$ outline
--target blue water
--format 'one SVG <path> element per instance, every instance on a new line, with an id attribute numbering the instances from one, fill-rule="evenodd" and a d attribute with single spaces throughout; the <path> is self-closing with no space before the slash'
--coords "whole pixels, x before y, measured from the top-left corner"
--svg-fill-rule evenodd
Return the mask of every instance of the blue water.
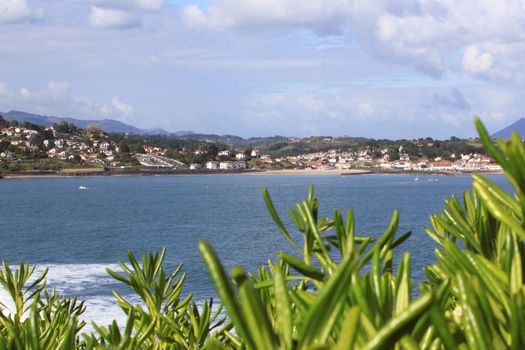
<path id="1" fill-rule="evenodd" d="M 118 289 L 127 294 L 103 271 L 106 266 L 117 269 L 116 261 L 126 258 L 126 250 L 131 249 L 137 255 L 167 247 L 167 264 L 168 271 L 183 262 L 188 276 L 186 291 L 195 293 L 197 300 L 216 295 L 202 263 L 198 250 L 199 240 L 208 240 L 217 251 L 224 264 L 228 266 L 238 264 L 251 271 L 269 259 L 275 259 L 279 250 L 289 250 L 289 245 L 276 228 L 266 210 L 260 191 L 263 185 L 267 185 L 278 210 L 290 225 L 286 210 L 307 194 L 309 184 L 315 184 L 322 214 L 331 215 L 334 208 L 355 209 L 358 234 L 379 236 L 387 226 L 394 208 L 400 211 L 400 234 L 409 230 L 414 234 L 400 249 L 412 252 L 415 281 L 421 281 L 424 277 L 422 267 L 435 261 L 433 251 L 436 246 L 423 230 L 430 214 L 442 210 L 444 198 L 454 193 L 458 195 L 472 186 L 470 177 L 420 176 L 420 181 L 414 181 L 414 175 L 365 175 L 357 176 L 311 175 L 215 175 L 210 176 L 144 177 L 95 177 L 0 180 L 0 258 L 14 264 L 24 261 L 50 268 L 49 283 L 65 294 L 79 296 L 88 301 L 88 316 L 104 322 L 118 316 L 113 304 L 112 289 Z M 509 188 L 503 176 L 491 176 L 492 181 Z M 87 190 L 79 190 L 79 186 L 87 186 Z"/>

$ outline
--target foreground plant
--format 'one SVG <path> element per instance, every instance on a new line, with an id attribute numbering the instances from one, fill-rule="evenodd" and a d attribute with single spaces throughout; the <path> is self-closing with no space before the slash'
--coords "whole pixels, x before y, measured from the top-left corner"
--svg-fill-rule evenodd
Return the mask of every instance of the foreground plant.
<path id="1" fill-rule="evenodd" d="M 70 299 L 62 298 L 54 292 L 45 291 L 45 278 L 47 270 L 31 281 L 36 267 L 21 263 L 18 269 L 12 270 L 4 260 L 0 275 L 0 284 L 9 295 L 14 309 L 9 313 L 4 313 L 8 306 L 4 304 L 0 305 L 4 309 L 0 314 L 0 349 L 26 349 L 39 350 L 72 349 L 81 348 L 77 336 L 85 324 L 77 318 L 85 311 L 84 302 L 78 302 L 76 298 Z"/>
<path id="2" fill-rule="evenodd" d="M 269 264 L 268 268 L 260 267 L 257 275 L 246 274 L 240 267 L 234 267 L 228 276 L 210 245 L 201 241 L 200 249 L 220 297 L 235 327 L 236 335 L 228 333 L 229 343 L 214 342 L 216 348 L 293 349 L 327 348 L 352 349 L 377 349 L 396 345 L 412 348 L 423 347 L 430 344 L 436 336 L 428 332 L 432 322 L 427 315 L 432 306 L 441 303 L 448 288 L 446 284 L 435 290 L 429 290 L 415 300 L 411 299 L 412 292 L 409 253 L 404 253 L 395 275 L 393 271 L 393 250 L 410 236 L 409 232 L 395 239 L 399 217 L 395 211 L 387 229 L 377 241 L 370 237 L 356 237 L 354 215 L 349 210 L 344 221 L 340 212 L 336 210 L 332 219 L 318 217 L 318 200 L 311 189 L 308 197 L 290 213 L 303 242 L 302 246 L 296 243 L 276 212 L 267 190 L 262 190 L 269 210 L 277 225 L 301 258 L 297 258 L 285 252 L 279 254 L 280 260 Z"/>
<path id="3" fill-rule="evenodd" d="M 425 269 L 429 279 L 428 288 L 435 288 L 446 281 L 450 281 L 449 306 L 443 316 L 449 323 L 450 334 L 459 344 L 478 349 L 510 348 L 515 349 L 525 349 L 525 289 L 524 285 L 525 271 L 523 267 L 525 263 L 525 151 L 520 137 L 515 133 L 511 140 L 498 140 L 498 147 L 494 146 L 487 132 L 479 120 L 475 120 L 482 141 L 490 155 L 500 163 L 515 192 L 513 196 L 504 191 L 487 178 L 477 175 L 473 176 L 473 193 L 464 192 L 462 205 L 455 196 L 446 200 L 443 214 L 431 216 L 432 228 L 426 228 L 427 233 L 441 246 L 436 251 L 438 263 Z"/>
<path id="4" fill-rule="evenodd" d="M 84 325 L 79 319 L 85 308 L 74 299 L 65 299 L 45 290 L 45 273 L 32 280 L 33 268 L 23 264 L 13 272 L 5 262 L 0 270 L 0 283 L 12 298 L 13 310 L 0 312 L 0 349 L 348 349 L 521 349 L 525 348 L 525 188 L 525 149 L 518 135 L 494 145 L 480 121 L 476 121 L 481 140 L 488 151 L 503 168 L 516 194 L 509 194 L 484 177 L 473 175 L 473 192 L 465 192 L 461 201 L 454 197 L 446 200 L 443 213 L 432 216 L 427 232 L 438 244 L 436 251 L 437 263 L 425 268 L 427 279 L 415 293 L 412 286 L 410 254 L 404 252 L 400 259 L 394 259 L 394 253 L 410 235 L 410 231 L 397 237 L 399 214 L 395 211 L 385 232 L 377 238 L 356 234 L 354 212 L 342 213 L 337 209 L 331 218 L 319 217 L 319 202 L 311 188 L 307 197 L 288 212 L 295 226 L 292 231 L 284 225 L 264 187 L 263 194 L 269 212 L 281 233 L 290 243 L 290 249 L 279 253 L 274 261 L 259 267 L 256 273 L 248 273 L 239 267 L 233 267 L 228 275 L 211 246 L 203 241 L 199 247 L 222 304 L 215 310 L 211 299 L 198 306 L 191 294 L 183 295 L 184 276 L 181 265 L 168 275 L 163 266 L 165 252 L 148 254 L 139 262 L 132 253 L 128 253 L 128 263 L 120 262 L 123 274 L 108 270 L 110 275 L 131 289 L 141 301 L 134 304 L 115 291 L 116 302 L 128 317 L 125 325 L 112 324 L 106 327 L 93 324 L 94 333 L 80 334 Z M 220 316 L 223 306 L 228 317 Z"/>
<path id="5" fill-rule="evenodd" d="M 166 251 L 162 249 L 162 253 L 150 253 L 142 258 L 140 265 L 132 253 L 128 252 L 129 266 L 122 261 L 118 263 L 126 275 L 119 274 L 111 270 L 107 270 L 111 276 L 130 287 L 140 299 L 140 303 L 134 305 L 118 293 L 114 292 L 118 304 L 128 317 L 127 324 L 122 332 L 116 322 L 106 328 L 93 324 L 98 335 L 85 336 L 88 348 L 107 349 L 197 349 L 202 347 L 213 330 L 221 325 L 225 320 L 220 317 L 221 307 L 213 312 L 213 300 L 205 301 L 199 308 L 190 294 L 182 299 L 182 289 L 186 276 L 183 272 L 179 278 L 183 265 L 179 265 L 173 273 L 167 275 L 163 266 Z"/>

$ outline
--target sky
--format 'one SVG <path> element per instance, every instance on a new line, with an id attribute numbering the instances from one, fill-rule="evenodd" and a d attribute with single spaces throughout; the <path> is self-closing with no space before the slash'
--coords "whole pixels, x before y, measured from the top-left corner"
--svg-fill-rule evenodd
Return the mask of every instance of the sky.
<path id="1" fill-rule="evenodd" d="M 143 128 L 162 128 L 169 131 L 190 130 L 202 133 L 233 134 L 245 137 L 278 135 L 295 136 L 326 135 L 400 139 L 426 137 L 441 138 L 475 136 L 472 116 L 479 115 L 491 131 L 497 131 L 525 115 L 525 0 L 139 0 L 0 0 L 0 111 L 19 110 L 40 114 L 85 119 L 114 119 Z"/>

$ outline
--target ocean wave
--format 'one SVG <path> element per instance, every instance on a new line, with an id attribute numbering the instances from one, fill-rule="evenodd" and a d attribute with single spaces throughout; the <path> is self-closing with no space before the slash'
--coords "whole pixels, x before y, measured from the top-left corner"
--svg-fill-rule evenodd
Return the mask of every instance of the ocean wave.
<path id="1" fill-rule="evenodd" d="M 87 323 L 82 332 L 90 332 L 94 331 L 92 324 L 94 322 L 99 326 L 106 326 L 116 320 L 120 327 L 124 327 L 126 322 L 126 315 L 118 305 L 112 292 L 117 289 L 121 295 L 133 305 L 143 304 L 138 296 L 120 282 L 111 277 L 106 271 L 106 267 L 119 273 L 124 272 L 118 264 L 43 264 L 37 266 L 33 275 L 30 280 L 37 278 L 48 268 L 46 290 L 55 289 L 61 296 L 76 297 L 81 301 L 85 302 L 86 310 L 79 318 Z M 15 310 L 14 304 L 6 290 L 0 286 L 0 301 L 5 305 L 4 314 L 10 313 Z M 200 301 L 196 303 L 200 310 L 204 301 Z M 218 304 L 214 303 L 213 310 L 217 310 Z M 20 266 L 9 266 L 13 270 Z"/>
<path id="2" fill-rule="evenodd" d="M 117 264 L 43 264 L 37 266 L 30 281 L 33 281 L 40 276 L 44 272 L 46 268 L 49 269 L 46 277 L 46 289 L 49 290 L 55 289 L 60 295 L 70 297 L 78 297 L 79 300 L 85 301 L 86 307 L 86 312 L 82 315 L 82 319 L 90 325 L 92 320 L 101 325 L 106 325 L 111 323 L 115 318 L 120 324 L 125 318 L 125 314 L 118 306 L 112 293 L 113 289 L 122 289 L 123 284 L 113 279 L 106 271 L 106 267 L 117 272 L 122 272 L 121 267 Z M 8 292 L 2 287 L 0 290 L 0 300 L 3 304 L 4 313 L 12 313 L 15 309 L 14 304 Z M 133 302 L 139 302 L 138 298 L 134 298 L 130 290 L 124 290 L 123 294 Z M 9 267 L 14 270 L 20 267 L 15 265 Z"/>

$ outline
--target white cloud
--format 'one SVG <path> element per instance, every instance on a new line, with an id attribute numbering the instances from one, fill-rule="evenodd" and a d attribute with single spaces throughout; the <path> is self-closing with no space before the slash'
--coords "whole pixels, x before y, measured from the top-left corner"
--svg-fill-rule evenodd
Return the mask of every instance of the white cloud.
<path id="1" fill-rule="evenodd" d="M 114 96 L 111 101 L 111 105 L 115 111 L 124 116 L 127 116 L 133 112 L 133 107 L 130 105 L 121 101 L 118 97 Z"/>
<path id="2" fill-rule="evenodd" d="M 283 28 L 294 30 L 309 29 L 321 35 L 339 32 L 350 41 L 357 40 L 362 48 L 378 59 L 412 67 L 435 78 L 442 77 L 447 70 L 454 70 L 459 64 L 467 74 L 494 80 L 508 80 L 525 79 L 521 69 L 525 64 L 525 2 L 520 0 L 493 1 L 489 0 L 289 0 L 213 0 L 206 6 L 190 5 L 183 10 L 184 22 L 190 27 L 212 30 L 232 30 L 244 33 L 270 31 Z M 458 59 L 459 53 L 464 55 Z"/>
<path id="3" fill-rule="evenodd" d="M 70 87 L 68 83 L 64 82 L 50 81 L 46 89 L 40 90 L 33 92 L 26 88 L 22 87 L 19 91 L 19 96 L 22 101 L 40 104 L 48 105 L 52 105 L 61 103 L 69 98 Z"/>
<path id="4" fill-rule="evenodd" d="M 475 46 L 468 46 L 465 51 L 462 62 L 464 68 L 470 73 L 475 74 L 479 74 L 487 72 L 493 65 L 494 61 L 494 57 L 488 53 L 481 53 L 479 49 Z"/>
<path id="5" fill-rule="evenodd" d="M 143 9 L 148 10 L 155 11 L 159 10 L 162 6 L 164 2 L 164 0 L 137 0 L 133 1 L 137 4 L 137 6 Z"/>
<path id="6" fill-rule="evenodd" d="M 3 98 L 8 98 L 10 99 L 14 97 L 14 94 L 11 90 L 10 92 L 8 85 L 4 83 L 0 83 L 0 96 L 5 97 Z"/>
<path id="7" fill-rule="evenodd" d="M 267 105 L 272 106 L 278 105 L 284 102 L 285 98 L 284 94 L 280 93 L 273 93 L 275 94 L 270 94 L 262 96 L 261 95 L 260 101 L 263 105 Z M 0 92 L 1 90 L 1 84 L 0 86 Z"/>
<path id="8" fill-rule="evenodd" d="M 46 113 L 55 114 L 57 110 L 68 111 L 72 110 L 77 112 L 72 115 L 81 113 L 96 119 L 103 117 L 117 118 L 125 120 L 133 113 L 134 109 L 131 105 L 123 101 L 118 96 L 113 96 L 109 102 L 103 102 L 84 96 L 74 96 L 71 92 L 71 87 L 69 83 L 62 81 L 50 81 L 45 89 L 33 90 L 23 87 L 16 91 L 11 90 L 5 83 L 0 83 L 0 101 L 3 106 L 10 105 L 15 109 L 35 111 L 39 113 Z"/>
<path id="9" fill-rule="evenodd" d="M 398 102 L 389 96 L 379 96 L 373 97 L 366 93 L 360 95 L 348 92 L 338 92 L 330 93 L 319 91 L 286 91 L 253 96 L 248 100 L 248 110 L 242 114 L 246 116 L 241 122 L 245 123 L 247 128 L 253 129 L 256 135 L 258 129 L 266 132 L 283 133 L 283 129 L 290 135 L 313 135 L 321 133 L 329 133 L 335 135 L 351 134 L 356 136 L 361 135 L 367 126 L 376 125 L 387 120 L 394 121 L 399 125 L 404 125 L 410 121 L 408 116 L 394 116 L 400 107 Z M 288 122 L 293 119 L 293 123 Z"/>
<path id="10" fill-rule="evenodd" d="M 323 98 L 322 98 L 311 93 L 305 93 L 307 94 L 302 94 L 298 96 L 297 97 L 297 101 L 300 106 L 309 111 L 318 112 L 325 112 L 327 107 Z"/>
<path id="11" fill-rule="evenodd" d="M 34 16 L 33 12 L 29 7 L 26 0 L 2 0 L 0 3 L 0 23 L 14 23 L 23 21 L 29 19 Z"/>
<path id="12" fill-rule="evenodd" d="M 369 116 L 373 114 L 374 113 L 374 109 L 372 105 L 368 102 L 361 102 L 357 104 L 357 105 L 359 113 L 362 116 Z"/>
<path id="13" fill-rule="evenodd" d="M 191 5 L 184 8 L 183 16 L 186 23 L 191 27 L 219 30 L 251 28 L 263 28 L 270 29 L 276 26 L 305 27 L 312 27 L 321 32 L 334 32 L 342 22 L 342 16 L 345 12 L 346 1 L 336 0 L 247 0 L 240 1 L 229 0 L 214 0 L 205 10 L 201 10 L 197 5 Z"/>
<path id="14" fill-rule="evenodd" d="M 164 0 L 97 0 L 91 10 L 89 20 L 92 26 L 99 28 L 109 28 L 124 29 L 142 26 L 142 17 L 147 13 L 155 12 L 160 10 L 164 3 Z"/>
<path id="15" fill-rule="evenodd" d="M 506 116 L 505 113 L 501 112 L 491 112 L 483 115 L 483 119 L 484 121 L 488 120 L 492 122 L 502 122 L 506 120 Z"/>
<path id="16" fill-rule="evenodd" d="M 113 28 L 122 29 L 136 27 L 142 24 L 140 17 L 135 14 L 135 13 L 123 10 L 117 9 L 105 8 L 96 6 L 92 6 L 91 13 L 89 19 L 90 24 L 95 27 L 100 28 Z"/>
<path id="17" fill-rule="evenodd" d="M 460 121 L 458 117 L 454 115 L 449 113 L 445 113 L 442 117 L 444 123 L 453 127 L 458 127 L 461 125 Z"/>
<path id="18" fill-rule="evenodd" d="M 109 103 L 99 103 L 92 100 L 86 97 L 78 98 L 78 102 L 92 114 L 96 114 L 101 115 L 105 117 L 116 118 L 123 120 L 125 120 L 132 114 L 133 110 L 132 106 L 120 100 L 117 96 L 113 96 Z"/>
<path id="19" fill-rule="evenodd" d="M 165 1 L 163 0 L 97 0 L 93 2 L 96 6 L 108 8 L 127 10 L 135 10 L 154 11 L 158 11 L 163 5 Z"/>

